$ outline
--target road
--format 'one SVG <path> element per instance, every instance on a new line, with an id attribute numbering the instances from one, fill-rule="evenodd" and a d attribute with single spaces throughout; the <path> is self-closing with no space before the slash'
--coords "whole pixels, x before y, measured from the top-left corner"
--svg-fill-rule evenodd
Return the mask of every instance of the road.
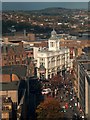
<path id="1" fill-rule="evenodd" d="M 60 105 L 63 109 L 63 111 L 61 112 L 63 112 L 65 117 L 69 120 L 82 120 L 80 117 L 81 114 L 78 108 L 77 103 L 77 98 L 74 92 L 73 85 L 73 83 L 72 78 L 70 73 L 66 73 L 64 77 L 62 75 L 62 77 L 59 87 L 57 86 L 58 87 L 54 89 L 58 89 L 58 91 L 56 95 L 54 94 L 55 95 L 51 97 L 55 97 L 60 103 Z M 52 89 L 50 85 L 49 87 Z"/>

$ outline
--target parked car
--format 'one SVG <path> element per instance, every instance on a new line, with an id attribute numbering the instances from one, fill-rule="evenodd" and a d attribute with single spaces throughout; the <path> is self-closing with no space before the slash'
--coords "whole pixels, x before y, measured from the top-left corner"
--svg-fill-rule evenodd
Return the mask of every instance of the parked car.
<path id="1" fill-rule="evenodd" d="M 51 89 L 49 88 L 45 88 L 47 89 L 43 89 L 42 92 L 43 96 L 45 94 L 47 94 L 51 93 Z"/>

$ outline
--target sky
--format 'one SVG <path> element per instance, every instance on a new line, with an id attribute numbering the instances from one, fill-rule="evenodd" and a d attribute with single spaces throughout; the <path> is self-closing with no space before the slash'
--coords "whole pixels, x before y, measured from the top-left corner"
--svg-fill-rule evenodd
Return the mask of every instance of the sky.
<path id="1" fill-rule="evenodd" d="M 0 0 L 3 2 L 89 2 L 89 0 Z"/>
<path id="2" fill-rule="evenodd" d="M 81 8 L 87 9 L 88 7 L 88 2 L 3 2 L 2 5 L 2 9 L 5 10 L 38 10 L 51 7 L 56 7 L 69 8 L 74 9 L 72 8 L 77 9 L 75 8 L 80 9 L 78 8 L 82 9 Z"/>

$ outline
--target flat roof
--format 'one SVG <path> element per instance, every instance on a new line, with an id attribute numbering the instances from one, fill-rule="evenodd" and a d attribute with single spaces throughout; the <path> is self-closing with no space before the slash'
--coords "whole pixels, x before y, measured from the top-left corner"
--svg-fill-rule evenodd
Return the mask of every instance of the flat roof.
<path id="1" fill-rule="evenodd" d="M 49 50 L 49 48 L 44 48 L 46 49 L 42 48 L 42 49 L 38 51 L 40 52 L 46 53 L 55 52 L 65 52 L 65 50 L 69 49 L 67 48 L 62 48 L 58 50 L 54 51 L 55 50 L 51 51 L 53 50 Z"/>

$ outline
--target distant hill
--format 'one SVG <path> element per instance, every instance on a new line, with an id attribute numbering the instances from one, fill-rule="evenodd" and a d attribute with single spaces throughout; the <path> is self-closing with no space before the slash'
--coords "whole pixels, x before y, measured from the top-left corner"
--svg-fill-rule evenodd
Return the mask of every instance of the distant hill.
<path id="1" fill-rule="evenodd" d="M 7 12 L 13 13 L 24 14 L 25 12 L 25 15 L 35 14 L 36 15 L 53 15 L 51 16 L 55 15 L 53 16 L 60 15 L 73 15 L 74 12 L 83 11 L 85 11 L 85 9 L 72 9 L 57 7 L 50 7 L 52 8 L 47 8 L 40 10 L 27 10 L 25 11 L 21 10 L 17 10 L 13 11 L 15 10 L 11 11 L 12 10 L 8 11 L 3 11 L 5 12 L 9 13 Z"/>
<path id="2" fill-rule="evenodd" d="M 51 7 L 53 8 L 46 8 L 41 10 L 37 10 L 29 11 L 28 12 L 37 14 L 50 15 L 61 15 L 67 13 L 65 14 L 70 14 L 71 13 L 72 15 L 72 12 L 77 11 L 79 11 L 79 9 L 69 9 L 56 7 Z"/>

